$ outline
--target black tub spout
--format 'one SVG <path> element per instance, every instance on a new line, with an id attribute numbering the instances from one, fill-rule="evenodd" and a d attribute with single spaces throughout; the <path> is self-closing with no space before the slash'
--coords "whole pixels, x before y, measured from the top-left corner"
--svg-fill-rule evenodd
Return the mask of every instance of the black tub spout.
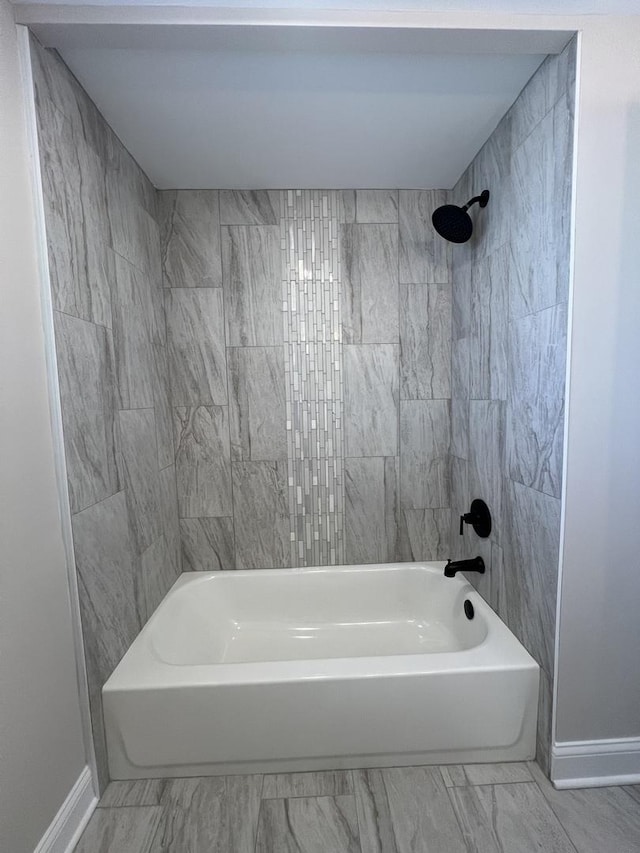
<path id="1" fill-rule="evenodd" d="M 477 572 L 482 574 L 485 573 L 485 564 L 483 559 L 480 555 L 475 558 L 464 560 L 454 561 L 448 560 L 444 570 L 445 577 L 454 577 L 457 572 L 462 571 L 470 571 Z"/>

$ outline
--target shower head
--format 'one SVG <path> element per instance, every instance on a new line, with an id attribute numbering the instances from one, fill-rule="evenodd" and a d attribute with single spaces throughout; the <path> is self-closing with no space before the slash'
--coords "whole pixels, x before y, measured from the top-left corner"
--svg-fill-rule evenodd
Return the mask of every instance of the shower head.
<path id="1" fill-rule="evenodd" d="M 448 241 L 456 243 L 463 243 L 469 240 L 473 231 L 473 223 L 467 211 L 476 201 L 482 209 L 487 206 L 490 194 L 488 190 L 484 190 L 480 195 L 473 198 L 465 205 L 461 207 L 449 204 L 437 208 L 432 215 L 432 222 L 437 233 Z"/>

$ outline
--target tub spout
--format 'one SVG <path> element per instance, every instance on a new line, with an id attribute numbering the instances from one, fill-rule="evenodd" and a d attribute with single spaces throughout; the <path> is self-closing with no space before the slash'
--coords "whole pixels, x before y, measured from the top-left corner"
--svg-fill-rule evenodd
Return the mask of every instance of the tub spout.
<path id="1" fill-rule="evenodd" d="M 454 561 L 448 560 L 444 570 L 445 577 L 454 577 L 457 572 L 462 571 L 473 571 L 481 574 L 485 572 L 485 566 L 483 557 L 479 556 L 472 559 Z"/>

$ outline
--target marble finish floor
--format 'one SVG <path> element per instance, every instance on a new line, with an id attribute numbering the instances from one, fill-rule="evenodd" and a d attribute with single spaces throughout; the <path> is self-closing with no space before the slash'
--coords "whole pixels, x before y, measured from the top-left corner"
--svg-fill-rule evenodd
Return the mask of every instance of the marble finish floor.
<path id="1" fill-rule="evenodd" d="M 238 776 L 110 783 L 76 848 L 75 853 L 259 853 L 610 853 L 637 853 L 640 849 L 640 786 L 556 791 L 535 763 L 514 763 Z"/>

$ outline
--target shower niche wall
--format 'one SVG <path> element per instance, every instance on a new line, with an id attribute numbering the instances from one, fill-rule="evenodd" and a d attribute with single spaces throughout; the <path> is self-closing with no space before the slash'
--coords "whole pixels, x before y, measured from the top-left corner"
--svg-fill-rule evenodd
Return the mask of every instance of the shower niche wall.
<path id="1" fill-rule="evenodd" d="M 548 749 L 559 533 L 575 57 L 574 44 L 546 60 L 453 189 L 195 190 L 156 191 L 58 56 L 32 40 L 31 47 L 70 505 L 95 744 L 102 784 L 107 780 L 100 689 L 146 620 L 181 571 L 249 569 L 443 559 L 482 555 L 489 571 L 482 579 L 469 578 L 544 668 L 538 755 L 544 766 Z M 432 230 L 431 213 L 444 202 L 462 204 L 486 187 L 492 192 L 488 208 L 471 211 L 476 224 L 470 242 L 453 248 Z M 489 540 L 458 534 L 459 516 L 475 496 L 487 500 L 495 523 Z"/>

